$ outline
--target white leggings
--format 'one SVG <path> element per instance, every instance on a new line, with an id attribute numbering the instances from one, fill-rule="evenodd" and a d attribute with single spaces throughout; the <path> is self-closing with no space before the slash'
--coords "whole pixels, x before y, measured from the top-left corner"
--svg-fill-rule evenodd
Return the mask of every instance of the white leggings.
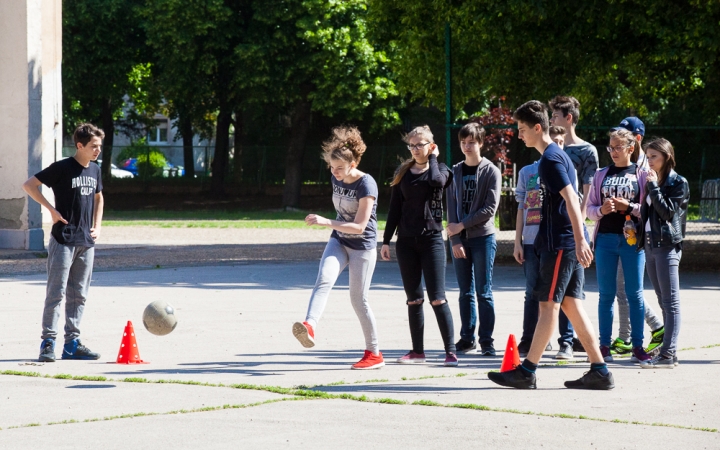
<path id="1" fill-rule="evenodd" d="M 349 265 L 349 287 L 351 303 L 359 319 L 365 338 L 366 349 L 376 354 L 378 353 L 378 343 L 375 319 L 368 302 L 368 294 L 377 258 L 377 250 L 354 250 L 344 246 L 336 239 L 331 238 L 328 243 L 321 258 L 318 276 L 310 298 L 306 320 L 315 329 L 326 306 L 330 291 L 345 267 Z"/>

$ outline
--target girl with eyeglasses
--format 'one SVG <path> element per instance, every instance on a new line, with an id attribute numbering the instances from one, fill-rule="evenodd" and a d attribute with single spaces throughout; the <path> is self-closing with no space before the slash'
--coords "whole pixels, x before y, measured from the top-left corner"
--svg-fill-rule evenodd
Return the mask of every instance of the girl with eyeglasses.
<path id="1" fill-rule="evenodd" d="M 600 351 L 606 363 L 613 361 L 610 350 L 614 308 L 614 300 L 616 295 L 618 264 L 622 265 L 625 278 L 625 291 L 628 301 L 631 326 L 632 361 L 642 364 L 648 363 L 651 358 L 643 349 L 644 315 L 643 282 L 645 255 L 642 248 L 638 246 L 636 237 L 626 226 L 631 226 L 638 230 L 640 222 L 640 200 L 644 196 L 647 173 L 636 165 L 641 150 L 638 142 L 630 131 L 623 129 L 615 129 L 609 133 L 610 143 L 607 149 L 613 161 L 611 165 L 598 171 L 594 177 L 588 201 L 588 217 L 596 222 L 593 241 L 599 290 L 599 302 L 598 307 L 600 342 Z"/>
<path id="2" fill-rule="evenodd" d="M 641 203 L 641 218 L 638 241 L 646 253 L 647 271 L 654 288 L 662 310 L 665 327 L 662 345 L 657 355 L 644 368 L 673 368 L 677 363 L 676 351 L 680 324 L 679 283 L 678 268 L 682 253 L 682 243 L 685 233 L 687 207 L 689 200 L 689 186 L 687 180 L 673 170 L 675 166 L 674 149 L 669 141 L 659 138 L 648 143 L 645 148 L 650 170 L 646 180 L 647 184 Z"/>
<path id="3" fill-rule="evenodd" d="M 442 234 L 443 200 L 443 191 L 451 182 L 452 176 L 446 165 L 437 161 L 439 151 L 428 125 L 412 129 L 404 138 L 412 157 L 401 164 L 392 181 L 391 199 L 381 253 L 383 260 L 390 261 L 390 241 L 397 231 L 396 253 L 407 301 L 412 350 L 398 360 L 399 363 L 425 363 L 424 342 L 424 314 L 423 310 L 424 296 L 422 281 L 424 277 L 427 293 L 439 326 L 444 344 L 446 355 L 444 366 L 457 366 L 456 346 L 453 342 L 454 326 L 445 291 L 446 252 Z"/>

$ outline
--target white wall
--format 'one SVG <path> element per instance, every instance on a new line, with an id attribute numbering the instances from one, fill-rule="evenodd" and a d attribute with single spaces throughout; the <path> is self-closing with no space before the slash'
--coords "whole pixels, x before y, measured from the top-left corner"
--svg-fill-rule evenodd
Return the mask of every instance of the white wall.
<path id="1" fill-rule="evenodd" d="M 61 119 L 62 115 L 60 66 L 61 60 L 61 0 L 1 0 L 0 5 L 0 129 L 4 133 L 0 143 L 0 248 L 43 249 L 42 212 L 38 204 L 27 197 L 21 187 L 25 180 L 56 160 L 61 153 L 60 142 Z"/>

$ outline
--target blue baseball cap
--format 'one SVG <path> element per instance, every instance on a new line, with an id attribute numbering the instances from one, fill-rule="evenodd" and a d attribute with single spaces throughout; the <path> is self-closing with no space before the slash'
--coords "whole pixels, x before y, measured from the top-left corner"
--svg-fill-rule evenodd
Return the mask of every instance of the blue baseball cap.
<path id="1" fill-rule="evenodd" d="M 632 116 L 624 119 L 620 122 L 619 126 L 614 128 L 614 130 L 625 129 L 631 131 L 635 135 L 639 134 L 644 137 L 645 131 L 645 127 L 643 122 L 639 118 Z"/>

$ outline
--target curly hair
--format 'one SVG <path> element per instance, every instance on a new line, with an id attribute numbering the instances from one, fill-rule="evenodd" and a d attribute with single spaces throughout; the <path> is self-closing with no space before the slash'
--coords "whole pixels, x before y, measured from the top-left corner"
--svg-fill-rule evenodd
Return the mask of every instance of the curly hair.
<path id="1" fill-rule="evenodd" d="M 362 156 L 366 150 L 366 146 L 357 127 L 351 126 L 339 126 L 332 129 L 332 136 L 322 144 L 322 148 L 323 152 L 322 157 L 329 167 L 331 160 L 339 160 L 351 163 L 359 164 Z"/>

